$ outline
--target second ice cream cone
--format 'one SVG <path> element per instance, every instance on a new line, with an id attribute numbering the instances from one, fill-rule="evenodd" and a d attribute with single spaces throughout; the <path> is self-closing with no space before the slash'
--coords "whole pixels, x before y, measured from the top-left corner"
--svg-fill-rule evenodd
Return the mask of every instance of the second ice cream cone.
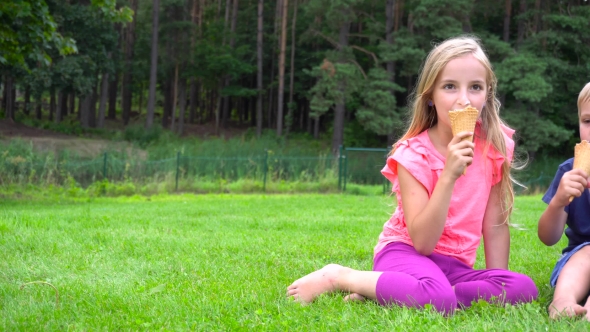
<path id="1" fill-rule="evenodd" d="M 585 171 L 587 175 L 590 175 L 590 143 L 583 139 L 581 143 L 576 144 L 574 154 L 574 158 L 573 169 L 581 169 Z M 575 197 L 571 196 L 569 201 L 571 202 Z"/>

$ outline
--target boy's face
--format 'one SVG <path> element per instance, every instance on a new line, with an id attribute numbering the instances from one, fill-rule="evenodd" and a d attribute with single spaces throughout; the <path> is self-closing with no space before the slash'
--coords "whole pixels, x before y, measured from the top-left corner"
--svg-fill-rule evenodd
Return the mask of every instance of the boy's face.
<path id="1" fill-rule="evenodd" d="M 579 125 L 580 139 L 583 140 L 590 142 L 590 101 L 585 101 L 587 102 L 583 102 L 580 106 Z"/>

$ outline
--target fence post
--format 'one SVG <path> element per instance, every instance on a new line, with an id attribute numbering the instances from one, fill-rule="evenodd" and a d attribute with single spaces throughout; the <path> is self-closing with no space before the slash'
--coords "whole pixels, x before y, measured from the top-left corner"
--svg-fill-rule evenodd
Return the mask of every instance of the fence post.
<path id="1" fill-rule="evenodd" d="M 266 182 L 268 167 L 268 149 L 265 149 L 265 155 L 264 164 L 263 186 L 263 190 L 265 193 L 266 189 Z"/>
<path id="2" fill-rule="evenodd" d="M 104 153 L 103 171 L 103 180 L 106 180 L 107 176 L 107 152 Z"/>
<path id="3" fill-rule="evenodd" d="M 343 159 L 344 157 L 343 166 L 343 181 L 342 179 L 343 185 L 343 190 L 341 191 L 345 191 L 346 189 L 346 185 L 347 179 L 346 181 L 347 175 L 347 152 L 345 148 L 344 150 L 344 154 Z"/>
<path id="4" fill-rule="evenodd" d="M 176 181 L 175 190 L 178 191 L 178 187 L 179 173 L 179 169 L 180 157 L 181 153 L 179 150 L 177 153 L 176 171 Z"/>
<path id="5" fill-rule="evenodd" d="M 338 164 L 338 190 L 341 191 L 342 187 L 341 183 L 342 175 L 342 158 L 343 146 L 341 145 L 339 145 Z"/>

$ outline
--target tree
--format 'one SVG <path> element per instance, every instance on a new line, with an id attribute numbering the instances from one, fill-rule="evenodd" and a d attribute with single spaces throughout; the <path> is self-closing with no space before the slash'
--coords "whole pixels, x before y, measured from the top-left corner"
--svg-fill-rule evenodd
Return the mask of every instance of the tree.
<path id="1" fill-rule="evenodd" d="M 257 15 L 257 90 L 256 113 L 256 129 L 257 137 L 260 137 L 262 132 L 262 128 L 263 116 L 262 111 L 263 83 L 263 20 L 264 0 L 258 0 Z"/>
<path id="2" fill-rule="evenodd" d="M 152 127 L 154 120 L 155 103 L 156 95 L 157 72 L 158 52 L 158 32 L 159 10 L 159 0 L 153 0 L 153 11 L 151 51 L 150 79 L 149 88 L 148 102 L 146 122 L 146 126 L 148 129 Z"/>
<path id="3" fill-rule="evenodd" d="M 282 136 L 283 123 L 284 85 L 285 62 L 286 40 L 287 31 L 288 5 L 288 0 L 283 0 L 282 9 L 281 27 L 280 46 L 278 66 L 279 66 L 279 79 L 277 92 L 278 94 L 277 101 L 278 99 L 277 110 L 277 136 Z"/>
<path id="4" fill-rule="evenodd" d="M 126 26 L 124 36 L 124 57 L 125 57 L 123 69 L 122 90 L 122 106 L 123 124 L 128 125 L 131 111 L 132 95 L 132 85 L 133 81 L 132 72 L 132 63 L 134 54 L 135 32 L 135 23 L 138 6 L 138 0 L 130 0 L 131 9 L 134 13 L 133 20 Z"/>
<path id="5" fill-rule="evenodd" d="M 44 0 L 32 0 L 28 1 L 0 1 L 0 34 L 3 38 L 0 38 L 0 64 L 6 66 L 19 66 L 29 69 L 27 61 L 40 62 L 48 66 L 52 59 L 47 53 L 49 49 L 55 49 L 62 55 L 76 53 L 76 46 L 73 39 L 64 37 L 56 31 L 56 24 Z"/>

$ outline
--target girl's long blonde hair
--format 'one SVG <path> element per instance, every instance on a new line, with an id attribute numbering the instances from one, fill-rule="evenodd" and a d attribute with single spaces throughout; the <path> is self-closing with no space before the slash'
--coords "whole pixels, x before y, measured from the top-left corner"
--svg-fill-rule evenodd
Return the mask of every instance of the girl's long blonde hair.
<path id="1" fill-rule="evenodd" d="M 410 97 L 409 104 L 411 117 L 411 121 L 406 132 L 393 146 L 390 155 L 394 152 L 400 142 L 416 136 L 437 123 L 437 116 L 434 106 L 428 106 L 428 101 L 432 100 L 433 86 L 440 72 L 450 60 L 471 53 L 486 69 L 487 90 L 486 103 L 480 113 L 482 134 L 486 143 L 484 153 L 488 151 L 490 145 L 504 156 L 505 160 L 501 169 L 502 176 L 500 184 L 501 200 L 503 204 L 503 210 L 510 215 L 514 199 L 513 180 L 510 174 L 511 164 L 507 157 L 506 145 L 501 126 L 505 124 L 499 116 L 501 103 L 497 97 L 497 79 L 493 71 L 492 66 L 478 39 L 472 36 L 462 36 L 449 39 L 436 46 L 429 54 L 424 63 L 416 86 Z"/>

